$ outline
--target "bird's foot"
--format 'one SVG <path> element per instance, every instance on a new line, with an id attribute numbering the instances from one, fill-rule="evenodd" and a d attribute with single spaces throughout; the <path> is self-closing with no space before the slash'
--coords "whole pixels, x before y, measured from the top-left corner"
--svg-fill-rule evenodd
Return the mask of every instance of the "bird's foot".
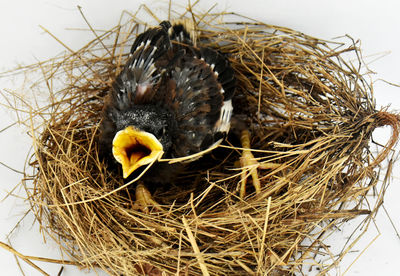
<path id="1" fill-rule="evenodd" d="M 253 185 L 255 189 L 256 194 L 259 194 L 261 191 L 261 186 L 260 179 L 258 175 L 258 169 L 272 169 L 280 165 L 273 163 L 268 163 L 262 164 L 258 162 L 254 156 L 251 151 L 250 140 L 250 134 L 248 130 L 243 130 L 241 133 L 241 142 L 243 150 L 242 155 L 240 159 L 240 165 L 242 170 L 241 175 L 241 182 L 239 195 L 242 200 L 246 195 L 246 191 L 247 177 L 251 176 Z"/>
<path id="2" fill-rule="evenodd" d="M 161 211 L 163 210 L 161 206 L 154 200 L 151 194 L 144 184 L 140 183 L 139 183 L 136 188 L 136 193 L 135 191 L 136 199 L 132 209 L 136 210 L 139 209 L 144 212 L 147 213 L 149 212 L 149 209 L 155 209 Z"/>

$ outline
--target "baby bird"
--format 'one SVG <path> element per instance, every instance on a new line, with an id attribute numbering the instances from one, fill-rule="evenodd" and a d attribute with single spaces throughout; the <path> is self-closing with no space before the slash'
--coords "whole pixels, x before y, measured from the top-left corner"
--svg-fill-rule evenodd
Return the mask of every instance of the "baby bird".
<path id="1" fill-rule="evenodd" d="M 222 142 L 230 128 L 232 112 L 232 99 L 235 88 L 235 76 L 228 60 L 222 53 L 207 47 L 197 46 L 193 24 L 188 20 L 180 20 L 172 24 L 164 20 L 159 26 L 151 28 L 137 36 L 131 49 L 128 61 L 114 82 L 105 102 L 100 129 L 99 146 L 101 155 L 105 158 L 110 168 L 118 164 L 122 169 L 124 179 L 137 175 L 147 166 L 151 166 L 141 178 L 136 190 L 136 204 L 142 209 L 149 205 L 158 206 L 151 196 L 145 185 L 152 183 L 158 185 L 170 182 L 176 174 L 177 168 L 160 159 L 185 158 L 186 162 L 190 162 L 209 151 Z"/>

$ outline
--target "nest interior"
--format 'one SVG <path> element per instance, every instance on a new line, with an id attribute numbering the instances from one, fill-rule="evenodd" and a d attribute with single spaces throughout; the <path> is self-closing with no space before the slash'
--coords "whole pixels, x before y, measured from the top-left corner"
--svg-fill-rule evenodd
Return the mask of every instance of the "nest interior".
<path id="1" fill-rule="evenodd" d="M 228 54 L 238 80 L 234 106 L 235 118 L 247 124 L 251 133 L 253 154 L 266 169 L 258 170 L 263 192 L 256 197 L 248 184 L 248 196 L 243 200 L 237 195 L 242 173 L 237 164 L 242 151 L 236 132 L 232 131 L 226 142 L 210 154 L 187 166 L 185 172 L 170 186 L 156 187 L 154 196 L 165 208 L 147 213 L 133 209 L 135 183 L 124 186 L 121 176 L 107 170 L 97 153 L 98 126 L 104 97 L 127 58 L 128 50 L 136 35 L 145 28 L 140 15 L 149 11 L 144 5 L 135 15 L 124 13 L 117 27 L 103 33 L 80 50 L 41 64 L 44 81 L 59 81 L 63 88 L 51 92 L 49 105 L 31 114 L 35 117 L 32 133 L 35 151 L 31 165 L 37 170 L 32 184 L 26 183 L 29 202 L 42 230 L 57 241 L 66 257 L 82 267 L 100 267 L 112 275 L 144 274 L 148 275 L 177 274 L 197 275 L 254 274 L 289 274 L 303 271 L 305 263 L 318 268 L 322 274 L 331 269 L 345 256 L 332 254 L 323 239 L 344 221 L 364 214 L 369 218 L 375 209 L 365 208 L 366 194 L 378 184 L 379 165 L 388 155 L 397 141 L 399 124 L 397 116 L 375 107 L 370 84 L 361 73 L 359 67 L 347 62 L 343 55 L 353 55 L 361 64 L 356 43 L 348 46 L 317 39 L 289 29 L 273 26 L 227 13 L 198 13 L 188 8 L 180 16 L 193 18 L 202 43 Z M 373 129 L 385 125 L 393 126 L 392 136 L 381 152 L 374 155 L 368 148 Z M 320 255 L 331 256 L 324 262 L 320 262 Z M 246 168 L 246 177 L 252 168 Z"/>

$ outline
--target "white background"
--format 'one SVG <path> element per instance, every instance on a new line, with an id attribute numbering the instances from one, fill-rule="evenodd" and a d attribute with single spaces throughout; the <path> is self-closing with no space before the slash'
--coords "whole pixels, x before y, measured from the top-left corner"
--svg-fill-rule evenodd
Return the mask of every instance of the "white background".
<path id="1" fill-rule="evenodd" d="M 361 39 L 363 53 L 371 69 L 378 73 L 372 78 L 381 79 L 400 84 L 400 37 L 400 2 L 396 0 L 352 0 L 322 1 L 316 0 L 242 1 L 219 1 L 217 9 L 234 11 L 268 23 L 292 28 L 319 38 L 330 39 L 347 34 L 356 39 Z M 63 51 L 63 47 L 41 30 L 38 25 L 46 27 L 72 49 L 76 50 L 95 37 L 91 33 L 65 30 L 72 27 L 87 27 L 76 6 L 80 5 L 91 24 L 97 29 L 108 29 L 116 25 L 122 10 L 135 11 L 141 2 L 124 0 L 103 1 L 49 0 L 20 0 L 6 1 L 2 0 L 0 4 L 0 72 L 11 68 L 18 64 L 28 64 L 49 58 Z M 398 264 L 400 257 L 400 240 L 384 211 L 380 210 L 376 219 L 376 223 L 380 232 L 373 226 L 353 252 L 348 255 L 338 271 L 330 273 L 341 275 L 369 244 L 376 239 L 348 270 L 346 275 L 399 275 Z M 45 245 L 32 216 L 28 216 L 10 239 L 13 247 L 24 254 L 58 259 L 59 253 L 55 244 L 50 241 Z M 0 134 L 0 161 L 18 170 L 22 170 L 30 141 L 23 129 L 14 126 Z M 20 199 L 12 197 L 0 202 L 0 241 L 8 242 L 6 236 L 29 207 Z M 400 230 L 400 206 L 398 198 L 400 194 L 399 171 L 396 164 L 391 185 L 387 191 L 384 204 L 396 227 Z M 398 111 L 400 107 L 400 89 L 389 85 L 381 81 L 377 81 L 374 86 L 378 107 L 391 105 L 390 110 Z M 20 175 L 0 165 L 0 200 L 20 181 Z M 22 275 L 12 254 L 0 248 L 0 275 Z M 16 118 L 12 113 L 0 108 L 0 130 L 12 123 Z M 347 223 L 344 231 L 337 233 L 331 242 L 344 241 L 356 224 Z M 50 275 L 56 275 L 61 266 L 35 262 Z M 374 139 L 384 143 L 390 133 L 387 128 L 374 134 Z M 86 271 L 79 271 L 73 267 L 67 266 L 62 275 L 88 275 Z M 41 274 L 21 261 L 24 272 L 28 275 L 39 275 Z M 0 78 L 0 89 L 20 86 Z M 214 1 L 201 1 L 200 5 L 205 10 L 212 5 Z M 146 2 L 149 6 L 159 6 L 160 1 Z"/>

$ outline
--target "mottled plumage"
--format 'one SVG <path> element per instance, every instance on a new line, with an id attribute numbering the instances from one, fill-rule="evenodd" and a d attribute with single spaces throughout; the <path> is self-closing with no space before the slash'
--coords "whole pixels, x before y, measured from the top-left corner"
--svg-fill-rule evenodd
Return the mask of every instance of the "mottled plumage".
<path id="1" fill-rule="evenodd" d="M 194 33 L 181 23 L 172 25 L 165 20 L 157 27 L 149 29 L 137 37 L 132 47 L 130 56 L 122 71 L 117 77 L 105 102 L 99 144 L 102 155 L 110 163 L 116 162 L 112 155 L 116 134 L 130 126 L 137 130 L 152 134 L 163 146 L 163 158 L 176 158 L 195 154 L 221 142 L 224 136 L 229 130 L 232 111 L 231 99 L 234 93 L 235 85 L 234 73 L 226 57 L 217 51 L 209 48 L 195 46 Z M 163 161 L 153 165 L 151 170 L 146 173 L 144 179 L 160 183 L 170 181 L 166 171 L 171 172 L 169 165 Z M 127 155 L 132 151 L 141 150 L 137 144 L 130 149 L 125 150 Z"/>

